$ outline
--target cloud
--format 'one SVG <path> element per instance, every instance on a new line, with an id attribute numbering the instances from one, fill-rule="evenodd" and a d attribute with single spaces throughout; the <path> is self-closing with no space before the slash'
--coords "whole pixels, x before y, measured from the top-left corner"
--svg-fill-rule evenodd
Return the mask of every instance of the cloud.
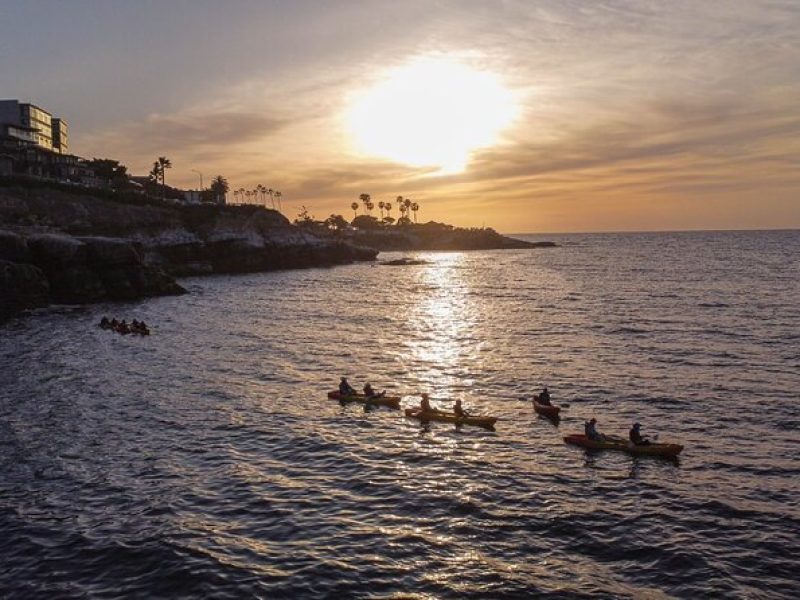
<path id="1" fill-rule="evenodd" d="M 233 144 L 238 145 L 269 137 L 288 125 L 288 121 L 265 114 L 238 111 L 206 112 L 198 109 L 174 114 L 153 114 L 138 122 L 129 122 L 86 137 L 82 144 L 90 148 L 109 148 L 126 147 L 125 154 L 149 154 L 168 153 L 190 148 L 195 152 L 222 149 Z"/>

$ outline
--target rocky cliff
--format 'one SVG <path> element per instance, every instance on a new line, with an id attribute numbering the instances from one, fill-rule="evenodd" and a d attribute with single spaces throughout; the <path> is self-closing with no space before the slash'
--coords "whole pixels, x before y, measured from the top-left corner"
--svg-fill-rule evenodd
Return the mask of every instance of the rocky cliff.
<path id="1" fill-rule="evenodd" d="M 172 277 L 218 273 L 236 273 L 341 264 L 359 260 L 374 260 L 378 251 L 339 240 L 323 239 L 294 227 L 280 213 L 258 207 L 194 206 L 175 206 L 129 198 L 121 199 L 105 198 L 85 192 L 24 185 L 0 185 L 0 236 L 0 320 L 25 308 L 55 303 L 77 303 L 131 299 L 146 296 L 184 292 Z"/>
<path id="2" fill-rule="evenodd" d="M 26 237 L 7 231 L 0 231 L 0 321 L 21 310 L 53 303 L 66 304 L 77 304 L 111 300 L 127 300 L 147 296 L 185 293 L 184 289 L 162 271 L 145 264 L 136 245 L 124 239 L 97 237 L 76 237 L 60 234 L 34 234 Z"/>

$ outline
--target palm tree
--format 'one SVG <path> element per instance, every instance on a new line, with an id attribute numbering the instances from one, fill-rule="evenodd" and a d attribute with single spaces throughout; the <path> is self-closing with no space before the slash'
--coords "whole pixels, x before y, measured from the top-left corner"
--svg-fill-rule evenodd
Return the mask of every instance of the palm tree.
<path id="1" fill-rule="evenodd" d="M 414 214 L 414 219 L 415 225 L 417 222 L 417 212 L 419 209 L 419 204 L 415 202 L 413 202 L 410 207 Z"/>
<path id="2" fill-rule="evenodd" d="M 165 170 L 172 167 L 171 161 L 167 158 L 163 156 L 157 158 L 156 164 L 158 167 L 160 173 L 162 186 L 162 201 L 165 197 Z"/>
<path id="3" fill-rule="evenodd" d="M 240 202 L 241 201 L 244 205 L 245 203 L 245 190 L 243 187 L 239 189 Z"/>
<path id="4" fill-rule="evenodd" d="M 383 213 L 385 206 L 386 203 L 383 201 L 379 201 L 378 205 L 380 212 L 381 216 L 381 220 L 383 219 L 384 215 Z"/>
<path id="5" fill-rule="evenodd" d="M 371 198 L 370 194 L 363 193 L 359 195 L 359 200 L 363 203 L 365 210 L 369 211 L 369 205 L 371 202 Z"/>
<path id="6" fill-rule="evenodd" d="M 385 202 L 384 207 L 386 211 L 386 216 L 389 217 L 392 209 L 392 204 L 389 202 Z"/>
<path id="7" fill-rule="evenodd" d="M 270 196 L 271 200 L 272 210 L 275 210 L 274 194 L 274 190 L 272 188 L 268 188 L 270 189 L 266 190 L 267 194 Z"/>
<path id="8" fill-rule="evenodd" d="M 357 202 L 353 202 L 351 205 L 351 209 L 354 210 L 354 218 L 357 217 L 357 211 L 359 207 L 359 205 Z"/>
<path id="9" fill-rule="evenodd" d="M 282 212 L 282 205 L 281 201 L 282 195 L 281 191 L 275 190 L 274 195 L 275 193 L 275 198 L 279 199 L 278 200 L 278 208 L 279 212 Z"/>
<path id="10" fill-rule="evenodd" d="M 215 199 L 218 203 L 220 198 L 222 198 L 222 202 L 224 205 L 225 196 L 229 190 L 229 186 L 228 181 L 221 175 L 219 175 L 213 178 L 211 183 L 210 188 L 215 197 Z"/>

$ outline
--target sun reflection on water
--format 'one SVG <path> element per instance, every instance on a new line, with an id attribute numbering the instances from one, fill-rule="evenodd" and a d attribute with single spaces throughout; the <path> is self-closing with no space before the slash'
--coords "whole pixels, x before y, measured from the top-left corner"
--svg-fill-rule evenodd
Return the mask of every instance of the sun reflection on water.
<path id="1" fill-rule="evenodd" d="M 453 399 L 453 391 L 471 385 L 471 381 L 460 370 L 464 363 L 461 358 L 471 350 L 470 340 L 474 332 L 474 308 L 469 300 L 470 285 L 463 275 L 463 265 L 465 258 L 464 253 L 441 253 L 427 257 L 430 263 L 419 272 L 418 284 L 425 292 L 421 301 L 412 309 L 411 319 L 419 334 L 415 342 L 409 345 L 410 365 L 422 381 L 430 382 L 436 388 L 431 398 L 449 401 Z"/>

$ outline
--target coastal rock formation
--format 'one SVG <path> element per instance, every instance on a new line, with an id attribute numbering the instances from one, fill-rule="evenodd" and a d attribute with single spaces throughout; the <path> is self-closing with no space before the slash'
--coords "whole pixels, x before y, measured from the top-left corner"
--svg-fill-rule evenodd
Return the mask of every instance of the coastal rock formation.
<path id="1" fill-rule="evenodd" d="M 445 251 L 462 250 L 517 249 L 557 246 L 554 242 L 530 242 L 502 235 L 490 228 L 458 228 L 442 223 L 430 222 L 425 224 L 415 224 L 387 229 L 373 229 L 359 230 L 352 233 L 352 240 L 356 243 L 383 251 L 434 250 L 441 250 Z"/>
<path id="2" fill-rule="evenodd" d="M 36 184 L 29 186 L 14 185 L 0 186 L 0 228 L 9 230 L 0 232 L 0 259 L 17 266 L 4 265 L 0 302 L 4 303 L 5 316 L 22 309 L 48 303 L 84 303 L 108 300 L 125 300 L 155 295 L 184 293 L 173 277 L 222 273 L 241 273 L 282 269 L 328 266 L 376 259 L 377 250 L 339 239 L 323 238 L 297 228 L 276 211 L 254 206 L 176 206 L 134 196 L 105 198 L 103 194 L 50 188 Z M 48 287 L 44 297 L 34 281 L 44 281 Z M 39 271 L 20 270 L 19 265 L 27 265 Z"/>
<path id="3" fill-rule="evenodd" d="M 24 309 L 42 306 L 52 303 L 77 304 L 111 300 L 128 300 L 149 296 L 185 293 L 184 289 L 162 271 L 144 264 L 134 244 L 127 240 L 106 238 L 76 238 L 63 234 L 34 234 L 26 238 L 8 231 L 0 231 L 0 319 L 4 319 Z"/>
<path id="4" fill-rule="evenodd" d="M 49 283 L 41 269 L 29 264 L 22 264 L 0 259 L 0 322 L 22 310 L 44 306 L 49 303 Z"/>

